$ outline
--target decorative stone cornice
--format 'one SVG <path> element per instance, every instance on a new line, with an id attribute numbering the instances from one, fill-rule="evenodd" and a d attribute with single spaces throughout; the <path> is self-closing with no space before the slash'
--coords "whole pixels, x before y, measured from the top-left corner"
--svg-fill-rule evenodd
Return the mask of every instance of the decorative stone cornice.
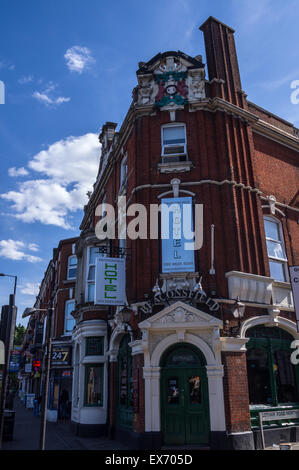
<path id="1" fill-rule="evenodd" d="M 220 338 L 221 344 L 221 348 L 222 352 L 241 352 L 246 351 L 246 344 L 249 340 L 249 338 L 245 338 L 227 337 L 222 337 Z"/>

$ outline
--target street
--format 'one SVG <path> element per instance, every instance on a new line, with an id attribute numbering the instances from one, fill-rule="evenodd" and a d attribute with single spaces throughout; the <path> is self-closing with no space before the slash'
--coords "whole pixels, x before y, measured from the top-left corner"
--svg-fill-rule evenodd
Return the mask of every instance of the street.
<path id="1" fill-rule="evenodd" d="M 69 424 L 64 424 L 47 422 L 46 441 L 46 450 L 125 450 L 128 448 L 117 441 L 108 439 L 103 437 L 91 438 L 84 438 L 76 436 L 70 431 Z M 33 416 L 33 409 L 26 409 L 20 400 L 17 397 L 14 404 L 15 414 L 14 437 L 12 441 L 3 441 L 3 450 L 9 451 L 14 450 L 38 450 L 39 443 L 40 421 L 40 417 Z"/>

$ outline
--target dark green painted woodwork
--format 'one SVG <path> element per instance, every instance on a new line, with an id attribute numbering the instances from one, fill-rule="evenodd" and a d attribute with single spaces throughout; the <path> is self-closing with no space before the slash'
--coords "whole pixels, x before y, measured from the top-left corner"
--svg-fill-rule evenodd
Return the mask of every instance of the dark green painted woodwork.
<path id="1" fill-rule="evenodd" d="M 209 441 L 209 420 L 208 389 L 205 365 L 203 355 L 197 350 L 189 345 L 178 345 L 167 352 L 162 359 L 161 363 L 162 367 L 161 374 L 161 427 L 163 434 L 164 444 L 171 444 L 180 445 L 187 444 L 207 444 Z"/>
<path id="2" fill-rule="evenodd" d="M 133 389 L 132 366 L 132 362 L 131 349 L 129 345 L 130 339 L 129 335 L 125 335 L 122 339 L 120 344 L 118 358 L 118 385 L 117 408 L 117 425 L 128 428 L 132 428 L 133 416 Z"/>
<path id="3" fill-rule="evenodd" d="M 87 337 L 86 340 L 86 348 L 85 355 L 88 356 L 103 355 L 104 353 L 104 338 L 103 336 L 100 336 L 96 337 Z"/>
<path id="4" fill-rule="evenodd" d="M 250 409 L 251 421 L 251 427 L 254 429 L 259 427 L 259 420 L 258 413 L 264 411 L 277 411 L 289 409 L 299 409 L 299 366 L 291 366 L 294 373 L 297 394 L 294 400 L 279 400 L 279 395 L 277 377 L 277 358 L 279 354 L 291 355 L 292 351 L 290 345 L 294 338 L 287 332 L 277 327 L 256 326 L 248 330 L 246 334 L 250 339 L 246 346 L 247 350 L 247 362 L 249 389 L 251 397 Z M 253 350 L 267 359 L 267 367 L 265 367 L 263 376 L 265 381 L 264 384 L 269 387 L 267 399 L 259 403 L 254 399 L 254 395 L 257 383 L 251 380 L 250 375 L 250 357 Z M 278 420 L 271 422 L 265 422 L 264 427 L 284 426 L 291 420 Z M 299 420 L 293 419 L 290 421 L 299 424 Z"/>

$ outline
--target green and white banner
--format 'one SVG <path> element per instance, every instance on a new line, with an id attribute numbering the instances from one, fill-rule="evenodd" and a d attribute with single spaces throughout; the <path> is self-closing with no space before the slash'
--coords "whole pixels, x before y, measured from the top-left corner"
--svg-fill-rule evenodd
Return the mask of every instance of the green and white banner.
<path id="1" fill-rule="evenodd" d="M 96 260 L 95 295 L 95 304 L 102 305 L 126 305 L 125 282 L 125 258 L 103 258 L 97 257 Z"/>

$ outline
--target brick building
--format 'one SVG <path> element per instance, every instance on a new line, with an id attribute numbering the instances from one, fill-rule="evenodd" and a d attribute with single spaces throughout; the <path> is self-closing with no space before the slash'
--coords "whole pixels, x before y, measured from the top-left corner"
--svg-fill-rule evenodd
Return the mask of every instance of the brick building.
<path id="1" fill-rule="evenodd" d="M 70 417 L 72 386 L 72 331 L 74 327 L 75 321 L 71 314 L 75 307 L 75 290 L 77 263 L 77 258 L 74 252 L 78 238 L 71 238 L 60 241 L 57 248 L 53 249 L 53 257 L 49 263 L 40 287 L 34 306 L 37 311 L 30 316 L 23 346 L 23 378 L 22 391 L 24 395 L 32 393 L 39 395 L 42 391 L 42 373 L 44 369 L 44 349 L 46 341 L 47 317 L 47 311 L 52 304 L 53 306 L 51 333 L 52 350 L 47 409 L 47 420 L 56 422 L 61 416 L 60 398 L 63 390 L 67 392 L 69 399 L 69 407 L 66 411 Z M 32 364 L 30 373 L 25 370 L 25 363 Z M 40 370 L 35 370 L 34 361 L 40 361 Z"/>
<path id="2" fill-rule="evenodd" d="M 101 131 L 102 156 L 94 190 L 84 211 L 80 237 L 76 245 L 78 261 L 74 339 L 74 374 L 72 422 L 77 434 L 108 433 L 112 437 L 127 437 L 135 448 L 158 448 L 162 445 L 202 444 L 215 448 L 252 449 L 261 446 L 258 435 L 258 413 L 262 410 L 299 409 L 299 370 L 290 361 L 292 339 L 298 339 L 288 267 L 299 263 L 298 207 L 298 130 L 293 125 L 250 102 L 242 88 L 232 29 L 211 17 L 200 28 L 204 35 L 207 65 L 203 64 L 201 56 L 191 57 L 179 51 L 161 52 L 147 62 L 140 62 L 131 106 L 118 132 L 114 122 L 106 122 Z M 106 213 L 105 204 L 115 206 L 120 196 L 126 196 L 126 205 L 141 204 L 147 208 L 162 201 L 187 202 L 195 210 L 195 204 L 203 204 L 203 246 L 187 256 L 189 261 L 182 265 L 178 249 L 170 256 L 159 232 L 158 238 L 123 239 L 116 229 L 116 239 L 99 240 L 95 232 L 96 225 Z M 127 306 L 101 305 L 95 301 L 95 289 L 105 281 L 98 277 L 97 257 L 121 258 L 125 260 Z M 278 442 L 282 439 L 298 439 L 299 420 L 287 418 L 265 423 L 266 442 Z M 103 203 L 102 213 L 96 208 Z M 135 214 L 127 215 L 128 223 Z"/>

